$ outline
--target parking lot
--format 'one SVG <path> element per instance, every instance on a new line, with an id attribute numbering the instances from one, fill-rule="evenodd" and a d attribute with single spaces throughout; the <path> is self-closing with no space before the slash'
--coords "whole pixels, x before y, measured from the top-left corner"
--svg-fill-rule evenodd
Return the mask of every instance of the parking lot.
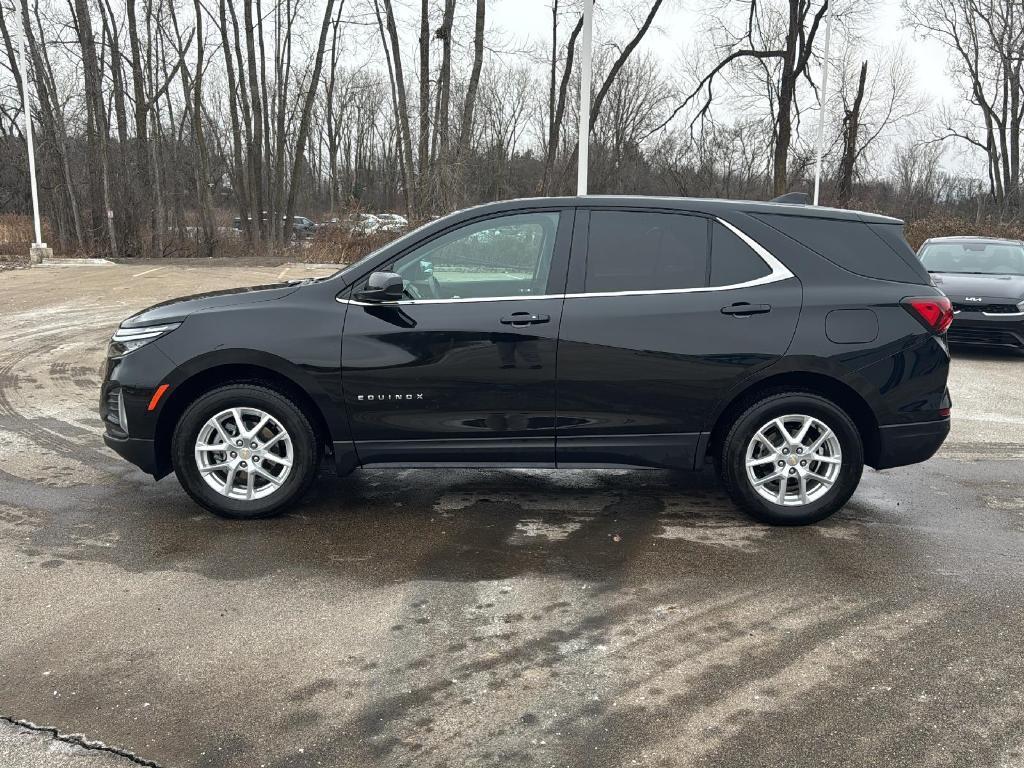
<path id="1" fill-rule="evenodd" d="M 141 307 L 186 293 L 327 274 L 324 266 L 157 263 L 46 267 L 0 272 L 0 717 L 0 765 L 319 766 L 1024 766 L 1024 439 L 1024 358 L 975 352 L 956 354 L 952 371 L 954 430 L 939 456 L 925 464 L 880 473 L 869 470 L 848 508 L 823 524 L 794 530 L 763 527 L 738 514 L 708 475 L 614 471 L 359 471 L 341 480 L 326 471 L 302 506 L 283 518 L 247 524 L 220 520 L 193 506 L 172 477 L 156 483 L 103 447 L 96 400 L 106 341 L 119 321 Z"/>

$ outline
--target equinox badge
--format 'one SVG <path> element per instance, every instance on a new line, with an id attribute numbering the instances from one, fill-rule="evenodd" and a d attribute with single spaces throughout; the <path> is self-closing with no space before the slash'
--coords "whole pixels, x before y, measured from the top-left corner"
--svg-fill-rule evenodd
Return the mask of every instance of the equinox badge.
<path id="1" fill-rule="evenodd" d="M 424 400 L 423 392 L 414 394 L 361 394 L 357 395 L 357 401 L 387 401 L 410 400 Z"/>

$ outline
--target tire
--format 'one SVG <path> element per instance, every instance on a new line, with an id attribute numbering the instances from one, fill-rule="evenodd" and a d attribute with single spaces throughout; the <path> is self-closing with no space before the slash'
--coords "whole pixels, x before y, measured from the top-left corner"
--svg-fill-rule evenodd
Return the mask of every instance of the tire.
<path id="1" fill-rule="evenodd" d="M 733 422 L 719 448 L 716 463 L 726 490 L 737 505 L 759 521 L 774 525 L 806 525 L 820 521 L 842 508 L 852 495 L 860 481 L 864 462 L 862 441 L 857 427 L 843 410 L 823 396 L 798 391 L 788 391 L 767 395 L 743 411 Z M 795 442 L 806 424 L 806 431 L 801 442 Z M 780 433 L 783 428 L 791 439 L 787 442 Z M 748 474 L 748 457 L 754 465 Z M 785 503 L 779 503 L 780 489 Z"/>
<path id="2" fill-rule="evenodd" d="M 193 500 L 216 515 L 233 519 L 258 519 L 276 516 L 301 497 L 315 477 L 323 450 L 321 439 L 301 408 L 284 394 L 258 383 L 231 383 L 206 392 L 188 406 L 175 427 L 171 449 L 172 464 L 180 484 Z M 238 435 L 238 417 L 246 430 Z M 265 425 L 246 438 L 261 423 Z M 230 495 L 225 493 L 230 480 Z"/>

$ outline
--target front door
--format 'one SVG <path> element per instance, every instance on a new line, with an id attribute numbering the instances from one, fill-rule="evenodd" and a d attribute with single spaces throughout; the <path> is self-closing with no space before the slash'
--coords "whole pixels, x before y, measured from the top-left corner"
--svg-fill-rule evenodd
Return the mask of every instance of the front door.
<path id="1" fill-rule="evenodd" d="M 452 463 L 471 466 L 511 463 L 529 466 L 552 466 L 554 462 L 556 350 L 573 216 L 572 210 L 534 210 L 475 221 L 416 245 L 377 270 L 398 272 L 405 280 L 405 300 L 380 304 L 365 304 L 349 299 L 342 348 L 343 388 L 356 448 L 361 463 L 439 464 Z"/>
<path id="2" fill-rule="evenodd" d="M 671 212 L 596 209 L 580 211 L 560 335 L 557 456 L 558 466 L 603 464 L 688 468 L 694 464 L 695 450 L 717 404 L 743 378 L 779 359 L 792 339 L 801 306 L 802 287 L 786 268 L 731 226 L 710 217 Z"/>

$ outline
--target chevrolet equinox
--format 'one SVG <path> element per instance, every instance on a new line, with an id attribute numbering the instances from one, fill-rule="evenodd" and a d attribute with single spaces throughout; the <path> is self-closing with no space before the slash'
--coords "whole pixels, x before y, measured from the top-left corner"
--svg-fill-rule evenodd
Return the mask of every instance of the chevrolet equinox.
<path id="1" fill-rule="evenodd" d="M 282 511 L 310 486 L 325 455 L 342 475 L 358 467 L 698 468 L 712 463 L 735 503 L 762 521 L 777 524 L 811 524 L 841 508 L 858 486 L 864 464 L 880 469 L 921 462 L 934 454 L 949 432 L 947 329 L 953 309 L 902 236 L 902 221 L 872 214 L 780 203 L 641 197 L 581 197 L 506 201 L 468 209 L 429 223 L 327 278 L 202 294 L 157 305 L 124 320 L 111 340 L 100 402 L 106 444 L 158 480 L 173 470 L 187 493 L 207 510 L 231 518 L 262 518 Z"/>

